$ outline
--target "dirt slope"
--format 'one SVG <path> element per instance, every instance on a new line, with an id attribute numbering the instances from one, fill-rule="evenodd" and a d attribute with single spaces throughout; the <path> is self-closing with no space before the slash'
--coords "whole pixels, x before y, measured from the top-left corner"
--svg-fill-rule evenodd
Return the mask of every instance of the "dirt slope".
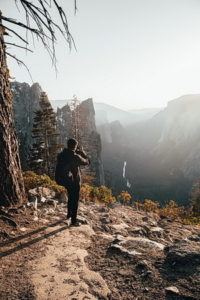
<path id="1" fill-rule="evenodd" d="M 166 218 L 161 218 L 155 214 L 141 212 L 129 207 L 122 206 L 117 204 L 112 207 L 106 207 L 95 204 L 80 204 L 79 217 L 83 224 L 79 227 L 70 227 L 63 220 L 66 208 L 61 204 L 56 207 L 45 207 L 38 209 L 36 217 L 34 209 L 22 208 L 20 212 L 15 210 L 6 212 L 16 222 L 16 226 L 11 222 L 0 219 L 0 244 L 1 248 L 0 257 L 0 300 L 10 299 L 64 300 L 84 300 L 88 299 L 113 300 L 165 299 L 169 300 L 178 299 L 185 300 L 200 299 L 200 227 L 185 225 Z"/>

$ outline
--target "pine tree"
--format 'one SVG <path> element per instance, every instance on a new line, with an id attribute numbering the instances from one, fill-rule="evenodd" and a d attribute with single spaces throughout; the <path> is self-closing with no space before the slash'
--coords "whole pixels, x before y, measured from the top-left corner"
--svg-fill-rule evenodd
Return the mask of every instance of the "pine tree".
<path id="1" fill-rule="evenodd" d="M 57 154 L 62 146 L 58 144 L 58 134 L 56 130 L 57 127 L 56 116 L 52 108 L 47 96 L 45 92 L 41 92 L 40 98 L 40 102 L 39 102 L 41 109 L 35 112 L 34 122 L 33 125 L 32 136 L 35 141 L 32 146 L 30 157 L 30 163 L 29 163 L 31 170 L 38 174 L 46 174 L 53 178 L 54 174 L 56 160 Z"/>

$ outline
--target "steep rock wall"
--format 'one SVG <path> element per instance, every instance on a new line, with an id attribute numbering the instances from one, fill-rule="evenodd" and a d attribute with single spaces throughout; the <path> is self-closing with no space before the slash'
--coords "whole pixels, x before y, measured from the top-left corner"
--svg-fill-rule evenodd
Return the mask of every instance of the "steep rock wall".
<path id="1" fill-rule="evenodd" d="M 99 134 L 97 133 L 95 121 L 95 113 L 92 99 L 87 99 L 76 106 L 76 107 L 73 111 L 69 104 L 65 105 L 62 109 L 58 108 L 57 111 L 58 129 L 60 133 L 60 143 L 65 145 L 68 138 L 77 138 L 81 145 L 91 158 L 91 164 L 89 167 L 89 172 L 94 172 L 95 174 L 97 184 L 102 185 L 104 184 L 104 175 L 102 162 L 101 157 L 101 139 Z"/>
<path id="2" fill-rule="evenodd" d="M 11 86 L 13 94 L 14 101 L 13 102 L 15 125 L 19 142 L 20 152 L 21 161 L 23 170 L 29 169 L 27 163 L 29 154 L 29 150 L 33 142 L 32 135 L 34 112 L 40 108 L 39 103 L 39 97 L 42 90 L 39 84 L 35 83 L 31 86 L 26 83 L 21 83 L 14 81 L 16 82 L 12 82 Z"/>

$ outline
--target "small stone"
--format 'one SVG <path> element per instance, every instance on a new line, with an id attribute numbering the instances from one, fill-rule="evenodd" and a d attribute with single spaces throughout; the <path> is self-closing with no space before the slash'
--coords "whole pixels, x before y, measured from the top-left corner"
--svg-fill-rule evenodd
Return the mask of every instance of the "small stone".
<path id="1" fill-rule="evenodd" d="M 178 288 L 174 286 L 169 286 L 171 287 L 166 287 L 165 289 L 166 293 L 180 294 L 179 293 L 179 292 Z"/>
<path id="2" fill-rule="evenodd" d="M 38 221 L 39 217 L 38 219 L 38 216 L 35 216 L 33 219 L 33 221 Z"/>
<path id="3" fill-rule="evenodd" d="M 143 232 L 141 227 L 135 227 L 133 228 L 132 228 L 131 232 L 135 234 L 142 234 Z"/>
<path id="4" fill-rule="evenodd" d="M 48 201 L 47 199 L 47 204 L 55 206 L 54 207 L 55 210 L 56 208 L 58 203 L 59 202 L 53 199 L 49 199 Z"/>
<path id="5" fill-rule="evenodd" d="M 156 227 L 157 227 L 157 222 L 153 221 L 152 220 L 149 224 L 151 225 L 149 226 Z"/>
<path id="6" fill-rule="evenodd" d="M 21 227 L 18 229 L 22 232 L 25 232 L 27 229 L 25 227 Z"/>
<path id="7" fill-rule="evenodd" d="M 115 239 L 113 240 L 112 244 L 120 244 L 120 241 L 121 243 L 124 239 L 124 237 L 120 235 L 117 235 Z"/>
<path id="8" fill-rule="evenodd" d="M 100 220 L 103 224 L 107 224 L 111 223 L 111 220 L 107 217 L 104 216 L 100 217 Z"/>
<path id="9" fill-rule="evenodd" d="M 42 196 L 40 199 L 40 202 L 45 203 L 46 202 L 46 198 Z"/>
<path id="10" fill-rule="evenodd" d="M 41 219 L 40 222 L 44 224 L 46 224 L 50 222 L 49 220 L 45 219 Z"/>
<path id="11" fill-rule="evenodd" d="M 151 227 L 151 232 L 150 233 L 152 236 L 159 237 L 159 238 L 163 236 L 163 229 L 160 227 L 153 227 L 152 229 Z"/>

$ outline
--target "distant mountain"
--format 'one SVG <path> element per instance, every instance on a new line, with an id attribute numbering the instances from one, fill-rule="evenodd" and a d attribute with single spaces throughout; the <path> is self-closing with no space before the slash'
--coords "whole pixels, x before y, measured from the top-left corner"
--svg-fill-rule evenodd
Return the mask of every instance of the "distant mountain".
<path id="1" fill-rule="evenodd" d="M 127 125 L 132 124 L 135 122 L 132 114 L 128 112 L 115 107 L 104 103 L 96 103 L 95 101 L 94 106 L 96 114 L 96 120 L 97 126 L 102 125 L 108 122 L 109 123 L 113 122 L 114 121 L 119 121 L 121 124 L 126 126 Z"/>
<path id="2" fill-rule="evenodd" d="M 113 125 L 101 130 L 102 137 L 103 161 L 106 170 L 110 170 L 112 174 L 113 185 L 115 189 L 123 189 L 127 188 L 122 178 L 122 168 L 125 161 L 127 178 L 131 184 L 130 192 L 140 198 L 147 198 L 161 202 L 164 202 L 171 199 L 178 201 L 180 203 L 187 203 L 191 186 L 196 180 L 200 179 L 200 95 L 186 95 L 169 102 L 166 108 L 159 112 L 147 121 L 135 123 L 120 129 L 120 138 L 115 138 L 119 132 L 119 128 Z M 121 183 L 118 179 L 121 178 Z"/>
<path id="3" fill-rule="evenodd" d="M 160 111 L 163 109 L 161 108 L 150 108 L 134 110 L 126 111 L 104 103 L 94 103 L 94 105 L 96 113 L 96 118 L 97 126 L 102 125 L 106 123 L 110 123 L 114 121 L 118 121 L 124 126 L 125 126 L 139 122 L 145 121 L 151 118 L 155 115 Z"/>
<path id="4" fill-rule="evenodd" d="M 98 126 L 115 121 L 119 121 L 123 126 L 125 126 L 150 119 L 152 117 L 158 112 L 162 109 L 156 108 L 148 108 L 144 109 L 127 111 L 117 108 L 114 106 L 103 103 L 100 103 L 94 102 L 96 125 Z M 60 100 L 51 100 L 52 107 L 56 112 L 57 108 L 61 108 L 70 102 L 70 99 L 64 99 Z"/>
<path id="5" fill-rule="evenodd" d="M 69 103 L 70 100 L 68 99 L 64 99 L 60 100 L 50 100 L 52 106 L 55 111 L 57 111 L 57 108 L 61 108 L 65 106 L 65 105 Z"/>
<path id="6" fill-rule="evenodd" d="M 138 122 L 145 121 L 151 118 L 163 109 L 164 108 L 146 108 L 142 109 L 135 109 L 129 110 L 129 114 L 130 112 L 134 117 L 134 119 Z"/>

